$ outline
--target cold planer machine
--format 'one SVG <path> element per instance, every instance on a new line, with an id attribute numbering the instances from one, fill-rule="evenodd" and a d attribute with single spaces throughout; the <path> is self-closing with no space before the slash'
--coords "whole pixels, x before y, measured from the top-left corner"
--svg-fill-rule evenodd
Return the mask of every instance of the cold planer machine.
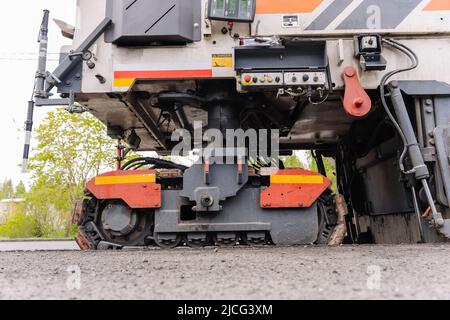
<path id="1" fill-rule="evenodd" d="M 450 236 L 450 172 L 449 167 L 450 73 L 443 71 L 448 64 L 450 7 L 447 1 L 363 0 L 359 1 L 245 0 L 78 0 L 77 27 L 62 24 L 62 34 L 73 39 L 73 45 L 62 49 L 60 65 L 52 72 L 46 71 L 48 11 L 45 13 L 40 35 L 40 52 L 34 99 L 30 102 L 24 163 L 26 167 L 34 106 L 64 105 L 69 112 L 91 112 L 107 126 L 109 137 L 119 140 L 117 170 L 95 178 L 86 185 L 87 197 L 74 216 L 80 228 L 79 244 L 86 250 L 154 244 L 164 247 L 173 247 L 185 243 L 191 246 L 273 243 L 277 244 L 342 243 L 345 237 L 348 242 L 407 243 L 443 241 Z M 230 153 L 219 145 L 211 156 L 187 168 L 162 159 L 142 158 L 125 162 L 126 150 L 154 151 L 166 157 L 177 147 L 172 139 L 180 130 L 193 135 L 199 127 L 224 133 L 228 130 L 278 130 L 279 154 L 288 156 L 295 150 L 311 150 L 320 174 L 298 169 L 284 169 L 280 162 L 261 164 L 235 148 Z M 322 157 L 332 158 L 336 165 L 337 190 L 332 193 Z M 54 87 L 61 98 L 51 98 Z M 233 161 L 223 164 L 224 153 Z M 206 137 L 199 145 L 212 142 Z"/>

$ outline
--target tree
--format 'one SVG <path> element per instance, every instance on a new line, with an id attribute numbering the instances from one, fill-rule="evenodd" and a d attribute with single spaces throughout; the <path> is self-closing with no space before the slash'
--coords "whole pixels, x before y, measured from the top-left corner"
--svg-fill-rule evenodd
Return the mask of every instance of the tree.
<path id="1" fill-rule="evenodd" d="M 17 198 L 21 198 L 25 196 L 26 194 L 26 188 L 24 183 L 22 182 L 24 181 L 20 181 L 18 185 L 16 186 L 15 193 L 15 197 Z"/>
<path id="2" fill-rule="evenodd" d="M 67 235 L 71 229 L 70 220 L 70 213 L 75 204 L 83 198 L 84 187 L 87 181 L 104 170 L 109 170 L 114 165 L 114 142 L 106 134 L 106 127 L 98 120 L 87 112 L 81 115 L 68 113 L 62 108 L 48 113 L 43 122 L 36 131 L 36 137 L 38 144 L 29 166 L 32 176 L 33 183 L 27 199 L 30 204 L 30 211 L 35 216 L 42 234 L 48 233 L 50 229 L 54 228 L 52 222 L 62 218 L 55 215 L 49 216 L 50 209 L 60 214 L 64 213 L 62 220 L 66 220 L 65 230 Z"/>
<path id="3" fill-rule="evenodd" d="M 1 198 L 4 199 L 10 199 L 14 197 L 14 186 L 12 180 L 8 179 L 5 179 L 5 180 L 1 186 L 0 193 Z"/>

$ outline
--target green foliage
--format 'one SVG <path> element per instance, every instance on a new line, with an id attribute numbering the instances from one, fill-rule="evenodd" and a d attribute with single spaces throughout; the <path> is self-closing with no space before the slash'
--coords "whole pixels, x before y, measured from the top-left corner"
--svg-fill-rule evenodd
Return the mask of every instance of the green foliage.
<path id="1" fill-rule="evenodd" d="M 24 185 L 23 181 L 20 181 L 18 185 L 16 186 L 15 191 L 15 198 L 21 198 L 25 197 L 27 191 L 26 190 L 25 183 Z"/>
<path id="2" fill-rule="evenodd" d="M 30 160 L 29 168 L 32 175 L 33 182 L 30 191 L 25 196 L 28 206 L 28 213 L 36 220 L 36 235 L 42 237 L 69 236 L 73 230 L 71 223 L 71 212 L 76 203 L 84 197 L 84 187 L 87 181 L 97 175 L 102 171 L 112 169 L 114 162 L 114 142 L 106 136 L 106 127 L 93 116 L 87 113 L 81 115 L 71 114 L 62 109 L 58 109 L 48 113 L 46 117 L 35 133 L 38 144 L 34 151 L 34 155 Z"/>
<path id="3" fill-rule="evenodd" d="M 33 217 L 21 212 L 17 212 L 10 217 L 5 225 L 0 226 L 0 238 L 7 238 L 11 239 L 24 238 L 32 238 L 37 236 L 37 223 L 34 217 Z"/>
<path id="4" fill-rule="evenodd" d="M 10 199 L 14 197 L 15 193 L 13 184 L 12 180 L 8 179 L 4 179 L 6 180 L 1 184 L 0 191 L 0 198 L 3 199 Z"/>
<path id="5" fill-rule="evenodd" d="M 286 158 L 283 162 L 285 168 L 288 169 L 295 169 L 304 168 L 304 165 L 303 165 L 295 154 L 294 154 L 291 156 Z"/>
<path id="6" fill-rule="evenodd" d="M 337 192 L 337 182 L 335 165 L 333 160 L 331 159 L 323 158 L 326 174 L 328 178 L 332 181 L 332 189 Z M 318 172 L 318 166 L 311 153 L 308 153 L 309 170 L 316 172 Z"/>

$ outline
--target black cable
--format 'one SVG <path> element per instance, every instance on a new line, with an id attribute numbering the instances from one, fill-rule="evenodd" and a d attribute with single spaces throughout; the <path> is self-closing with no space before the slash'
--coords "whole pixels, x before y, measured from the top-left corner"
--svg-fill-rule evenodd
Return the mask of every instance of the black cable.
<path id="1" fill-rule="evenodd" d="M 399 159 L 399 165 L 402 172 L 405 173 L 404 158 L 405 160 L 408 150 L 408 144 L 405 136 L 403 131 L 390 110 L 386 100 L 386 95 L 385 88 L 388 81 L 391 78 L 395 75 L 404 72 L 412 70 L 418 67 L 419 63 L 419 60 L 417 56 L 411 49 L 404 45 L 398 42 L 391 39 L 383 39 L 382 42 L 394 48 L 395 48 L 403 53 L 411 60 L 412 64 L 411 66 L 391 71 L 386 74 L 382 79 L 380 85 L 380 89 L 381 101 L 386 112 L 398 133 L 401 139 L 404 146 L 402 153 Z"/>
<path id="2" fill-rule="evenodd" d="M 176 164 L 170 161 L 155 158 L 145 157 L 141 157 L 143 158 L 139 158 L 133 159 L 124 164 L 121 169 L 124 170 L 130 170 L 135 167 L 141 167 L 147 165 L 152 165 L 157 169 L 177 169 L 183 171 L 184 171 L 188 168 L 185 166 Z"/>

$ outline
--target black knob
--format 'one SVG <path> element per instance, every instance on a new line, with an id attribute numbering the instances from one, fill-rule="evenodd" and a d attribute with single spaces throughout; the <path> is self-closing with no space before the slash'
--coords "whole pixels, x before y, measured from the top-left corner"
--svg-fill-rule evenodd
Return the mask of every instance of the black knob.
<path id="1" fill-rule="evenodd" d="M 297 82 L 297 77 L 295 76 L 292 77 L 292 82 L 295 82 L 293 83 Z"/>
<path id="2" fill-rule="evenodd" d="M 253 77 L 253 82 L 256 83 L 258 82 L 258 78 L 257 77 Z"/>
<path id="3" fill-rule="evenodd" d="M 303 81 L 306 82 L 310 79 L 309 75 L 308 74 L 304 74 L 303 77 Z"/>
<path id="4" fill-rule="evenodd" d="M 275 79 L 275 80 L 278 84 L 281 80 L 281 78 L 277 76 Z"/>

